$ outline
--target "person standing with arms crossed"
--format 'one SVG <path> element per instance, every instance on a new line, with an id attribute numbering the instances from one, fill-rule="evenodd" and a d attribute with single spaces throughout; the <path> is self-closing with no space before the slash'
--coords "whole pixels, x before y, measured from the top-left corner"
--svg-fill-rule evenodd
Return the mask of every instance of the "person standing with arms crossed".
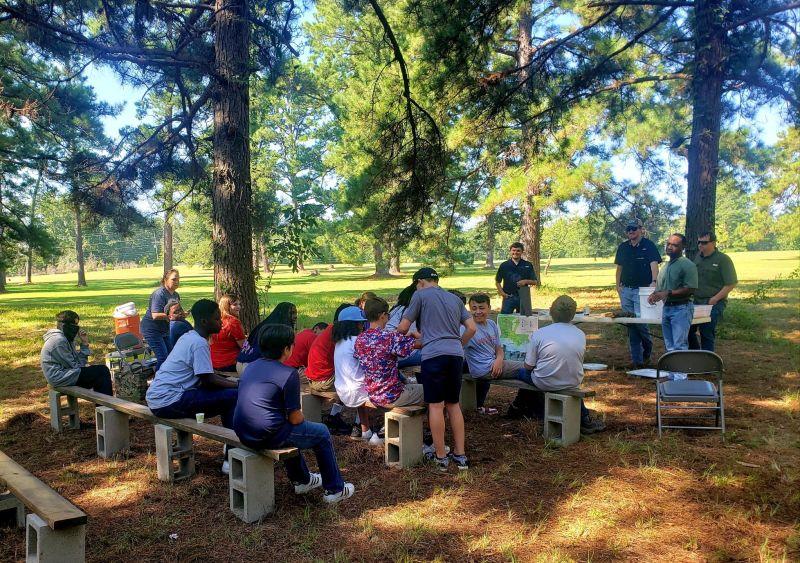
<path id="1" fill-rule="evenodd" d="M 728 296 L 738 282 L 736 271 L 731 258 L 717 249 L 716 236 L 711 231 L 700 234 L 697 242 L 699 251 L 694 261 L 698 271 L 698 287 L 694 295 L 694 303 L 702 305 L 713 305 L 710 316 L 711 322 L 691 326 L 689 334 L 689 349 L 715 352 L 716 325 L 722 319 Z"/>
<path id="2" fill-rule="evenodd" d="M 631 218 L 627 223 L 625 230 L 627 240 L 618 246 L 614 262 L 616 266 L 616 286 L 620 299 L 622 309 L 630 313 L 634 313 L 636 317 L 640 317 L 639 287 L 655 287 L 659 265 L 662 259 L 657 248 L 653 242 L 643 236 L 643 225 L 641 219 Z M 633 368 L 637 369 L 648 364 L 652 353 L 653 342 L 648 327 L 644 324 L 628 324 L 627 328 L 629 337 L 629 346 Z"/>
<path id="3" fill-rule="evenodd" d="M 446 471 L 451 460 L 461 469 L 468 469 L 469 465 L 465 452 L 465 432 L 463 415 L 459 404 L 464 353 L 463 345 L 468 342 L 476 332 L 475 322 L 458 297 L 444 290 L 438 285 L 439 275 L 433 268 L 423 267 L 415 273 L 412 279 L 417 288 L 396 331 L 405 335 L 414 321 L 422 335 L 422 361 L 419 379 L 422 383 L 425 401 L 428 405 L 429 423 L 433 440 L 434 451 L 426 451 L 426 457 L 435 462 L 440 470 Z M 449 417 L 455 447 L 448 457 L 445 447 L 445 409 Z M 465 327 L 464 334 L 460 334 L 460 325 Z"/>
<path id="4" fill-rule="evenodd" d="M 501 314 L 509 314 L 520 311 L 520 305 L 519 288 L 525 286 L 538 286 L 538 279 L 532 263 L 523 259 L 522 254 L 525 246 L 519 242 L 513 242 L 510 247 L 510 258 L 501 264 L 498 269 L 495 278 L 497 291 L 502 298 Z"/>

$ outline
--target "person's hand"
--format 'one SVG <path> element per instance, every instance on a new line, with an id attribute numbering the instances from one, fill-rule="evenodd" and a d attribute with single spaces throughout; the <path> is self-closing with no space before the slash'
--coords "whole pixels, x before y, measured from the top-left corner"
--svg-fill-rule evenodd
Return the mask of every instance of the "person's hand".
<path id="1" fill-rule="evenodd" d="M 88 335 L 85 329 L 80 329 L 78 334 L 82 345 L 88 345 Z"/>
<path id="2" fill-rule="evenodd" d="M 420 337 L 416 339 L 414 344 L 412 348 L 415 349 L 422 349 L 423 345 L 423 340 L 422 342 L 421 334 Z"/>
<path id="3" fill-rule="evenodd" d="M 509 297 L 509 294 L 506 293 L 502 290 L 501 289 L 498 293 L 500 297 L 505 299 L 505 298 Z"/>
<path id="4" fill-rule="evenodd" d="M 525 280 L 520 280 L 516 282 L 517 287 L 522 287 L 528 284 L 527 283 Z"/>
<path id="5" fill-rule="evenodd" d="M 422 337 L 422 335 L 417 331 L 413 332 L 411 332 L 407 333 L 407 336 L 411 336 L 413 338 L 417 339 L 421 339 Z"/>
<path id="6" fill-rule="evenodd" d="M 712 296 L 708 301 L 708 305 L 715 305 L 720 301 L 716 296 Z"/>
<path id="7" fill-rule="evenodd" d="M 652 281 L 649 287 L 656 287 L 657 283 L 656 281 Z"/>
<path id="8" fill-rule="evenodd" d="M 667 291 L 656 291 L 650 295 L 648 299 L 648 303 L 652 305 L 658 302 L 666 299 L 667 295 Z"/>
<path id="9" fill-rule="evenodd" d="M 503 368 L 503 357 L 497 357 L 493 363 L 491 373 L 492 378 L 495 379 L 499 378 L 502 374 Z"/>

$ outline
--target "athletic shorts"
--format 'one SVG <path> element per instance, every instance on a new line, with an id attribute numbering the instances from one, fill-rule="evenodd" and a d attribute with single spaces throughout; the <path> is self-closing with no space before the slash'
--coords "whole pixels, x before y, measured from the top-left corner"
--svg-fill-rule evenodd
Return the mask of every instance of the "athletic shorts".
<path id="1" fill-rule="evenodd" d="M 440 355 L 422 361 L 419 377 L 424 389 L 424 398 L 426 403 L 459 403 L 462 378 L 463 357 L 451 355 Z"/>

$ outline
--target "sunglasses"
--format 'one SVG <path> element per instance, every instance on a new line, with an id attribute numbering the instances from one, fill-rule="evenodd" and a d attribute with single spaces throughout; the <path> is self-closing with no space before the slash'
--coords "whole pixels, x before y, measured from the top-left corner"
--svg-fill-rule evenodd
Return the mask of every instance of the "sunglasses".
<path id="1" fill-rule="evenodd" d="M 713 241 L 707 240 L 700 240 L 696 243 L 699 245 L 705 245 L 710 243 Z"/>
<path id="2" fill-rule="evenodd" d="M 638 228 L 640 227 L 626 227 L 625 231 L 628 232 L 634 232 L 640 229 Z"/>

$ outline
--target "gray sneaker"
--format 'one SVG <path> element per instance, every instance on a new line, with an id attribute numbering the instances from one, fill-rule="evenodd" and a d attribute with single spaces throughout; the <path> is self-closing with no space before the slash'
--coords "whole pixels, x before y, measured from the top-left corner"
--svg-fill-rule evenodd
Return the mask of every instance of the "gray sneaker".
<path id="1" fill-rule="evenodd" d="M 598 418 L 590 416 L 582 420 L 581 423 L 580 433 L 583 435 L 588 435 L 603 431 L 607 428 L 603 421 Z"/>
<path id="2" fill-rule="evenodd" d="M 429 452 L 425 454 L 425 459 L 435 464 L 436 467 L 439 471 L 446 472 L 448 468 L 450 459 L 447 455 L 442 458 L 437 457 L 434 450 L 434 452 Z"/>

